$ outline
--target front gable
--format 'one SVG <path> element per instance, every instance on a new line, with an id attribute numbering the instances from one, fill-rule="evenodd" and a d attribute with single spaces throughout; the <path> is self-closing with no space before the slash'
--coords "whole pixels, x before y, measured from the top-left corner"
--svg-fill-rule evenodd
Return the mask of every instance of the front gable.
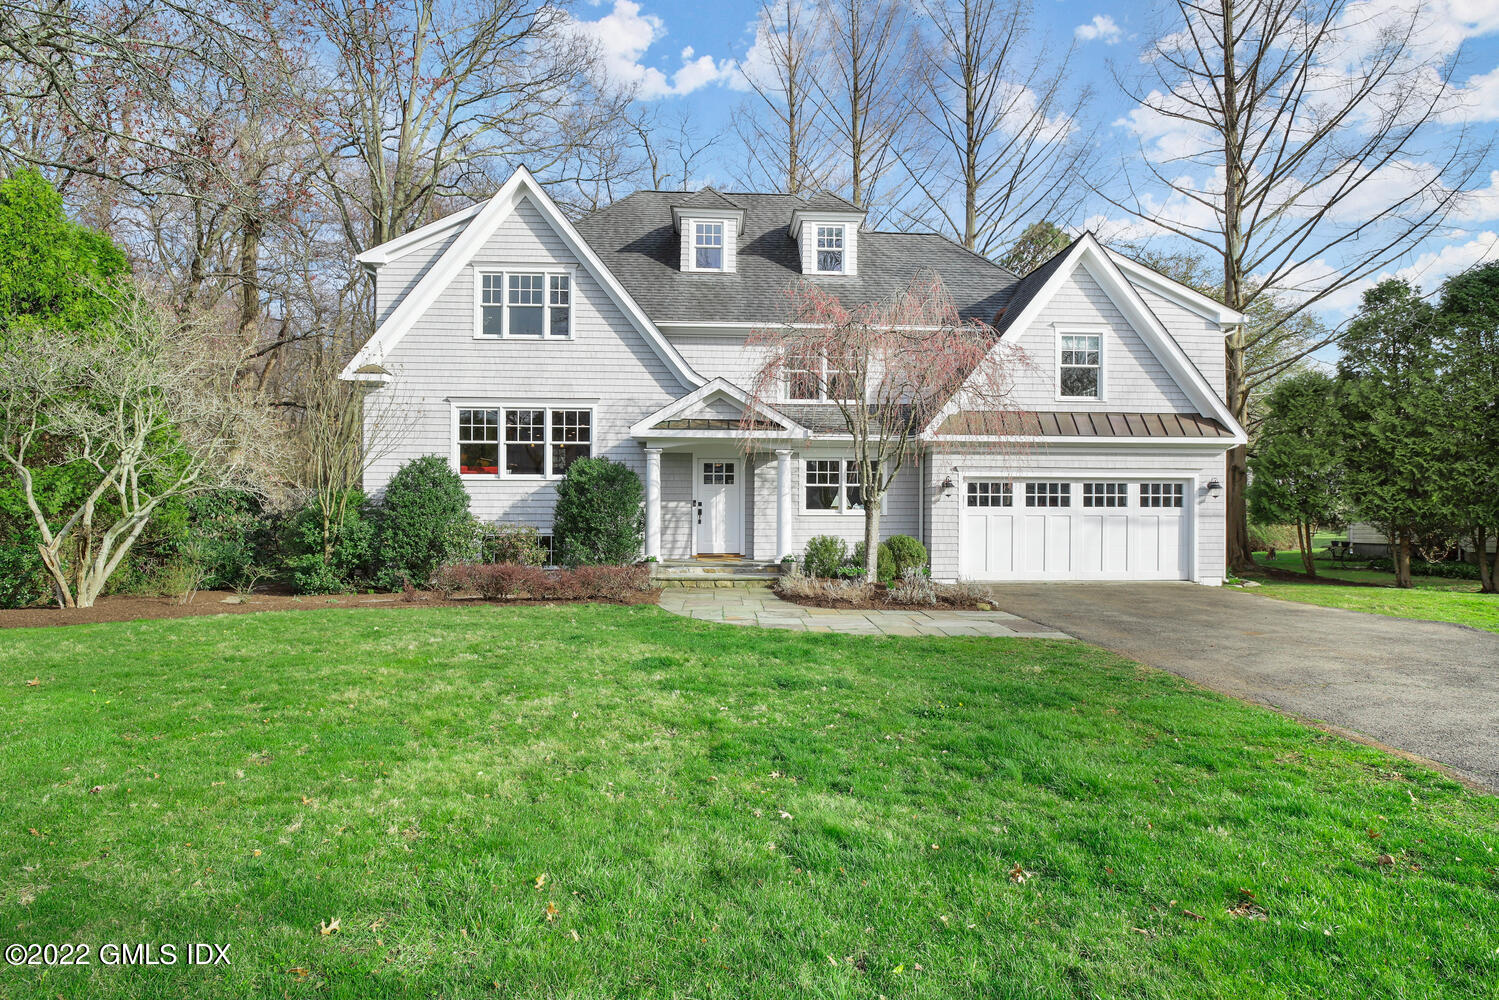
<path id="1" fill-rule="evenodd" d="M 485 266 L 530 266 L 549 263 L 573 266 L 608 299 L 608 311 L 616 313 L 684 388 L 700 386 L 705 381 L 683 359 L 572 226 L 531 174 L 522 166 L 482 208 L 464 210 L 467 221 L 456 238 L 448 237 L 437 223 L 430 237 L 436 259 L 423 268 L 421 251 L 402 246 L 389 250 L 404 238 L 360 255 L 370 263 L 378 263 L 382 255 L 406 261 L 421 274 L 408 291 L 381 316 L 377 331 L 342 371 L 343 379 L 368 380 L 361 372 L 373 366 L 394 369 L 388 360 L 406 335 L 436 310 L 447 325 L 459 325 L 471 339 L 475 328 L 472 323 L 454 324 L 452 319 L 461 302 L 478 303 L 475 294 L 476 274 Z"/>

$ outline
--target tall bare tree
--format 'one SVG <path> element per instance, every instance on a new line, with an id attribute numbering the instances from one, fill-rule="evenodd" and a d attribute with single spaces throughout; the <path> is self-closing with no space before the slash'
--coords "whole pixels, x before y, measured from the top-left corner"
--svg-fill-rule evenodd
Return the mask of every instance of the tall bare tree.
<path id="1" fill-rule="evenodd" d="M 753 95 L 733 116 L 733 128 L 742 146 L 743 164 L 736 179 L 750 188 L 763 188 L 767 183 L 796 196 L 820 188 L 830 174 L 832 159 L 828 141 L 828 126 L 818 100 L 817 75 L 821 70 L 816 11 L 803 0 L 766 0 L 760 11 L 755 45 L 743 73 Z"/>
<path id="2" fill-rule="evenodd" d="M 990 256 L 1011 247 L 1028 224 L 1044 220 L 1066 225 L 1077 211 L 1087 190 L 1082 181 L 1089 166 L 1092 146 L 1082 118 L 1090 98 L 1088 89 L 1071 87 L 1070 52 L 1059 56 L 1048 50 L 1031 26 L 1029 5 L 988 0 L 921 0 L 929 35 L 914 112 L 919 126 L 902 158 L 911 186 L 897 208 L 900 214 L 949 233 L 970 249 Z"/>
<path id="3" fill-rule="evenodd" d="M 822 0 L 818 15 L 826 53 L 824 72 L 813 77 L 826 120 L 841 151 L 850 199 L 862 207 L 870 202 L 881 177 L 894 165 L 896 138 L 913 111 L 910 95 L 915 33 L 908 22 L 906 0 Z"/>
<path id="4" fill-rule="evenodd" d="M 1391 265 L 1442 224 L 1468 188 L 1483 151 L 1471 135 L 1433 133 L 1453 101 L 1448 81 L 1456 57 L 1431 52 L 1422 38 L 1428 12 L 1393 7 L 1377 11 L 1351 0 L 1177 0 L 1169 26 L 1146 53 L 1147 79 L 1142 87 L 1116 74 L 1149 123 L 1146 134 L 1170 133 L 1168 141 L 1123 164 L 1123 194 L 1101 191 L 1110 202 L 1164 232 L 1201 245 L 1222 259 L 1222 298 L 1231 308 L 1248 312 L 1262 296 L 1281 292 L 1283 304 L 1276 315 L 1231 334 L 1227 341 L 1227 400 L 1236 417 L 1247 423 L 1252 391 L 1331 339 L 1321 337 L 1288 351 L 1270 351 L 1260 366 L 1248 361 L 1258 342 L 1276 337 L 1327 297 Z M 1246 448 L 1238 447 L 1228 456 L 1228 557 L 1231 568 L 1250 564 L 1245 504 Z"/>

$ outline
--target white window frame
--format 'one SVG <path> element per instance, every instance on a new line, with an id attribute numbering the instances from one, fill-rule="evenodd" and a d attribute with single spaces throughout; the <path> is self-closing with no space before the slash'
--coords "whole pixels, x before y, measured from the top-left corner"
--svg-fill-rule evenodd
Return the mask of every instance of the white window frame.
<path id="1" fill-rule="evenodd" d="M 692 260 L 693 270 L 703 272 L 725 272 L 727 268 L 727 241 L 729 227 L 723 220 L 693 220 L 692 225 Z M 719 265 L 715 267 L 706 267 L 698 264 L 698 253 L 700 249 L 717 249 L 719 253 Z M 717 227 L 717 243 L 703 243 L 698 241 L 706 236 L 711 238 L 714 234 L 710 231 L 710 227 Z"/>
<path id="2" fill-rule="evenodd" d="M 1055 371 L 1054 383 L 1055 397 L 1056 401 L 1083 401 L 1100 402 L 1106 400 L 1106 360 L 1105 353 L 1106 330 L 1098 327 L 1070 327 L 1056 326 L 1055 331 L 1055 351 L 1054 355 Z M 1094 336 L 1098 338 L 1097 395 L 1074 396 L 1064 395 L 1062 389 L 1062 372 L 1063 338 L 1069 336 Z M 1089 366 L 1069 365 L 1068 367 L 1091 367 Z"/>
<path id="3" fill-rule="evenodd" d="M 498 340 L 512 340 L 534 343 L 572 341 L 575 337 L 576 323 L 577 285 L 575 268 L 519 266 L 499 268 L 484 267 L 474 269 L 474 339 L 491 341 Z M 542 333 L 538 335 L 514 335 L 510 333 L 510 318 L 509 285 L 511 275 L 540 275 L 542 279 Z M 499 277 L 502 317 L 501 332 L 498 336 L 484 333 L 483 316 L 487 304 L 484 300 L 485 277 Z M 568 326 L 565 337 L 551 334 L 553 308 L 566 308 L 568 312 Z M 554 278 L 567 278 L 567 302 L 565 306 L 552 303 L 553 283 Z"/>
<path id="4" fill-rule="evenodd" d="M 848 493 L 850 475 L 857 475 L 857 459 L 846 455 L 818 454 L 803 454 L 801 458 L 801 474 L 799 504 L 801 513 L 813 516 L 862 516 L 865 512 L 864 505 L 854 506 L 848 503 Z M 838 478 L 836 486 L 837 503 L 836 507 L 825 509 L 810 507 L 807 503 L 807 491 L 809 487 L 807 465 L 811 462 L 838 462 Z"/>
<path id="5" fill-rule="evenodd" d="M 847 226 L 841 223 L 811 223 L 814 227 L 812 237 L 813 273 L 841 275 L 848 273 L 848 259 Z M 831 251 L 836 250 L 840 255 L 840 267 L 836 269 L 822 269 L 820 256 L 824 249 Z M 824 230 L 831 232 L 836 231 L 837 246 L 823 247 Z"/>
<path id="6" fill-rule="evenodd" d="M 964 480 L 963 502 L 964 507 L 978 510 L 1014 507 L 1014 483 L 1008 480 L 981 477 Z"/>
<path id="7" fill-rule="evenodd" d="M 831 380 L 831 372 L 846 372 L 850 370 L 831 366 L 830 361 L 825 354 L 820 354 L 815 361 L 816 368 L 792 367 L 789 362 L 783 367 L 783 391 L 785 401 L 796 403 L 833 403 L 854 401 L 853 395 L 844 401 L 828 394 L 827 390 Z M 791 394 L 791 372 L 811 371 L 817 377 L 817 394 L 811 397 L 798 397 Z M 850 388 L 857 393 L 859 387 L 850 381 Z"/>
<path id="8" fill-rule="evenodd" d="M 575 411 L 589 413 L 589 457 L 597 457 L 598 437 L 597 409 L 593 402 L 578 402 L 563 400 L 532 401 L 524 400 L 466 400 L 451 400 L 451 464 L 463 479 L 484 481 L 505 480 L 520 482 L 552 482 L 564 478 L 562 473 L 554 472 L 552 450 L 555 443 L 553 439 L 553 413 L 557 411 Z M 460 412 L 466 410 L 498 410 L 498 471 L 494 473 L 462 473 L 459 461 L 459 438 Z M 515 410 L 543 410 L 543 474 L 512 474 L 506 471 L 505 450 L 507 442 L 505 412 Z"/>
<path id="9" fill-rule="evenodd" d="M 1094 480 L 1082 481 L 1081 498 L 1081 507 L 1087 509 L 1127 509 L 1129 505 L 1129 482 L 1121 480 Z"/>

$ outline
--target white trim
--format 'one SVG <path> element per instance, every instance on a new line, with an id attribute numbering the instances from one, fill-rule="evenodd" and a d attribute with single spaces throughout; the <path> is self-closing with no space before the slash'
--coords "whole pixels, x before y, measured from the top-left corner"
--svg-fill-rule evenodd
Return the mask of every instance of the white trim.
<path id="1" fill-rule="evenodd" d="M 495 266 L 484 264 L 471 264 L 474 301 L 473 339 L 484 341 L 512 340 L 532 343 L 549 342 L 568 342 L 576 339 L 574 320 L 576 316 L 576 268 L 572 265 L 538 267 L 522 265 Z M 510 311 L 508 278 L 512 275 L 543 275 L 542 297 L 543 329 L 539 335 L 514 335 L 509 332 Z M 487 305 L 483 300 L 483 277 L 496 275 L 501 278 L 502 317 L 501 332 L 498 336 L 483 333 L 483 310 Z M 568 330 L 566 336 L 557 336 L 550 333 L 551 311 L 551 281 L 552 277 L 566 277 L 568 281 Z"/>
<path id="2" fill-rule="evenodd" d="M 815 221 L 813 225 L 810 248 L 811 252 L 811 269 L 804 272 L 809 274 L 846 276 L 851 274 L 850 265 L 850 241 L 848 237 L 849 225 L 843 222 Z M 820 229 L 838 229 L 839 252 L 843 266 L 837 270 L 823 270 L 818 265 L 821 249 L 818 244 L 821 236 Z"/>
<path id="3" fill-rule="evenodd" d="M 857 463 L 857 459 L 845 452 L 819 450 L 815 448 L 803 449 L 796 458 L 802 465 L 800 480 L 800 494 L 796 512 L 811 517 L 837 517 L 864 516 L 866 507 L 850 507 L 847 502 L 847 475 L 849 465 Z M 807 463 L 815 461 L 835 461 L 839 463 L 838 498 L 838 507 L 834 509 L 811 508 L 807 506 Z"/>
<path id="4" fill-rule="evenodd" d="M 458 224 L 469 220 L 483 209 L 485 202 L 479 202 L 355 255 L 355 261 L 370 267 L 377 268 L 425 247 L 447 235 Z"/>
<path id="5" fill-rule="evenodd" d="M 793 239 L 800 239 L 802 229 L 805 223 L 810 222 L 815 225 L 819 223 L 842 224 L 852 227 L 856 230 L 861 226 L 867 215 L 867 211 L 854 207 L 845 210 L 797 208 L 793 210 L 788 228 L 788 232 Z"/>
<path id="6" fill-rule="evenodd" d="M 689 259 L 685 261 L 683 270 L 695 273 L 728 273 L 728 243 L 732 236 L 733 229 L 725 219 L 709 218 L 693 218 L 683 221 L 690 224 Z M 720 254 L 720 262 L 718 267 L 704 267 L 697 264 L 699 228 L 715 226 L 719 228 L 717 248 Z M 704 244 L 701 249 L 715 249 L 711 244 Z"/>
<path id="7" fill-rule="evenodd" d="M 345 379 L 367 364 L 381 362 L 388 351 L 418 322 L 509 216 L 522 198 L 529 198 L 574 255 L 603 288 L 681 383 L 695 389 L 706 382 L 680 355 L 590 247 L 526 168 L 520 166 L 497 192 L 475 213 L 458 237 L 402 299 L 340 374 Z"/>
<path id="8" fill-rule="evenodd" d="M 1023 336 L 1039 319 L 1059 288 L 1081 265 L 1093 277 L 1178 385 L 1198 408 L 1199 413 L 1212 416 L 1233 433 L 1227 447 L 1247 443 L 1247 434 L 1235 419 L 1222 399 L 1191 361 L 1093 234 L 1085 233 L 1066 250 L 1062 261 L 1038 292 L 1014 319 L 1007 324 L 1002 339 L 1011 342 Z M 950 415 L 961 408 L 961 389 L 940 408 L 922 432 L 927 436 Z M 1175 439 L 1145 438 L 1140 440 L 1156 443 Z M 945 441 L 954 439 L 943 437 L 932 439 Z M 973 440 L 994 440 L 990 438 L 969 438 Z"/>
<path id="9" fill-rule="evenodd" d="M 1113 250 L 1107 250 L 1111 260 L 1132 282 L 1146 287 L 1185 309 L 1222 326 L 1226 331 L 1245 322 L 1243 315 L 1212 298 L 1145 265 Z"/>
<path id="10" fill-rule="evenodd" d="M 1107 400 L 1107 389 L 1105 371 L 1105 342 L 1109 328 L 1102 326 L 1076 326 L 1054 323 L 1054 364 L 1055 374 L 1054 383 L 1055 401 L 1060 402 L 1083 401 L 1103 402 Z M 1092 396 L 1063 396 L 1061 385 L 1061 371 L 1062 337 L 1069 336 L 1098 336 L 1098 350 L 1099 360 L 1096 366 L 1098 378 L 1098 392 Z M 1089 367 L 1075 365 L 1071 367 Z"/>
<path id="11" fill-rule="evenodd" d="M 722 377 L 715 377 L 694 391 L 676 399 L 632 424 L 628 432 L 630 436 L 639 438 L 684 436 L 693 437 L 719 436 L 741 438 L 746 436 L 745 432 L 737 430 L 719 431 L 678 431 L 654 429 L 654 425 L 664 420 L 671 419 L 715 395 L 722 395 L 746 409 L 755 404 L 749 393 Z M 811 438 L 812 432 L 794 420 L 768 405 L 758 404 L 759 411 L 766 417 L 782 423 L 787 431 L 774 433 L 762 432 L 768 437 L 791 439 Z"/>
<path id="12" fill-rule="evenodd" d="M 596 457 L 598 426 L 596 400 L 478 399 L 449 397 L 450 421 L 448 434 L 450 445 L 450 465 L 464 481 L 494 481 L 554 483 L 562 479 L 564 474 L 511 474 L 506 471 L 505 454 L 506 447 L 504 414 L 506 410 L 543 410 L 543 468 L 550 471 L 552 439 L 551 415 L 553 410 L 581 410 L 589 412 L 589 457 Z M 460 466 L 459 410 L 499 410 L 497 433 L 497 473 L 464 473 Z"/>

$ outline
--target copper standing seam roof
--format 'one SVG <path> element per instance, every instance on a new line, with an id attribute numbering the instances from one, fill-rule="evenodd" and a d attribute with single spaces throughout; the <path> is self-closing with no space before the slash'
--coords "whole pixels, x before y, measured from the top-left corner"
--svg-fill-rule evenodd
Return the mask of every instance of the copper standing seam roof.
<path id="1" fill-rule="evenodd" d="M 1062 438 L 1075 437 L 1195 438 L 1232 438 L 1231 432 L 1215 419 L 1199 414 L 1169 413 L 1063 411 L 1047 411 L 1018 414 L 999 414 L 981 411 L 966 411 L 950 415 L 937 429 L 937 435 L 981 435 L 993 433 L 992 428 L 999 426 L 1004 434 Z"/>

